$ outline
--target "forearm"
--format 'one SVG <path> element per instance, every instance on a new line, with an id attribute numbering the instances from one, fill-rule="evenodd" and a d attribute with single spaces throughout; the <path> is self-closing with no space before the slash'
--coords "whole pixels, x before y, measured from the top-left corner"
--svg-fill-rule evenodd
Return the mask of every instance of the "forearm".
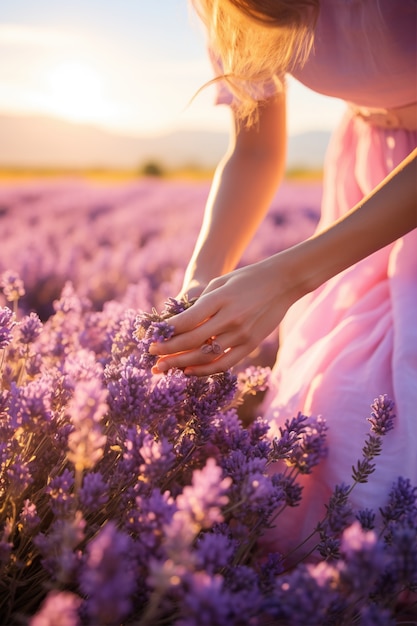
<path id="1" fill-rule="evenodd" d="M 417 226 L 417 149 L 399 165 L 377 188 L 349 212 L 328 228 L 288 251 L 290 256 L 288 266 L 290 270 L 288 279 L 300 296 L 313 290 L 337 274 L 399 238 Z"/>
<path id="2" fill-rule="evenodd" d="M 208 200 L 203 223 L 189 267 L 189 271 L 208 279 L 224 274 L 234 269 L 247 245 L 253 236 L 258 226 L 268 209 L 282 177 L 281 167 L 274 162 L 265 162 L 261 159 L 238 158 L 234 154 L 230 159 L 220 165 L 216 172 Z"/>
<path id="3" fill-rule="evenodd" d="M 213 278 L 233 270 L 268 209 L 284 173 L 286 152 L 285 99 L 283 97 L 272 101 L 262 109 L 259 126 L 238 132 L 235 126 L 233 127 L 229 152 L 217 168 L 207 203 L 203 222 L 192 257 L 188 266 L 184 282 L 185 287 L 194 278 L 206 283 Z"/>

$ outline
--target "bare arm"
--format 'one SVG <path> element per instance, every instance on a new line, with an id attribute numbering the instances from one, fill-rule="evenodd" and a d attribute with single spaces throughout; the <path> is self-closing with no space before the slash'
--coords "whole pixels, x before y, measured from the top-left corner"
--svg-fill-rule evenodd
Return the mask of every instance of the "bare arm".
<path id="1" fill-rule="evenodd" d="M 330 278 L 359 261 L 396 240 L 417 226 L 417 148 L 367 196 L 345 215 L 325 230 L 316 234 L 308 240 L 295 247 L 293 253 L 293 267 L 292 276 L 295 284 L 299 284 L 300 296 L 313 290 Z"/>
<path id="2" fill-rule="evenodd" d="M 181 367 L 189 374 L 206 375 L 230 368 L 251 352 L 280 322 L 290 306 L 301 297 L 335 275 L 414 229 L 417 225 L 417 148 L 371 193 L 343 217 L 328 228 L 303 242 L 269 258 L 213 280 L 195 305 L 183 313 L 171 318 L 176 334 L 169 341 L 155 345 L 152 353 L 162 355 L 154 371 L 165 371 L 171 367 Z M 214 336 L 221 347 L 227 350 L 220 354 L 204 353 L 199 349 L 206 339 Z"/>
<path id="3" fill-rule="evenodd" d="M 205 210 L 204 220 L 190 261 L 185 274 L 182 294 L 200 295 L 211 279 L 231 271 L 235 268 L 243 252 L 269 207 L 284 172 L 286 152 L 285 94 L 271 100 L 261 108 L 258 126 L 238 130 L 236 122 L 232 118 L 232 130 L 229 149 L 226 155 L 217 168 Z"/>

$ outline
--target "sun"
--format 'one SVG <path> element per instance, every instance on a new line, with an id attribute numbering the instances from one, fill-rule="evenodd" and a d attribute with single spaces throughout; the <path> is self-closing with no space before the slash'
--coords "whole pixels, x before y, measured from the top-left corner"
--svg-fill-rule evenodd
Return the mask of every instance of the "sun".
<path id="1" fill-rule="evenodd" d="M 105 100 L 103 94 L 103 85 L 100 73 L 93 67 L 81 61 L 66 61 L 49 68 L 45 76 L 45 88 L 49 112 L 64 117 L 73 121 L 86 121 L 99 117 L 105 107 Z"/>

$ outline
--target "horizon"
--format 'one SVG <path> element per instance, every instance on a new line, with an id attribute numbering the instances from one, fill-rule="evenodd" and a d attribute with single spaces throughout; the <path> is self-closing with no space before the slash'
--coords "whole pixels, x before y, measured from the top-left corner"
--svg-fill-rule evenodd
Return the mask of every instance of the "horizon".
<path id="1" fill-rule="evenodd" d="M 0 114 L 0 168 L 7 169 L 13 168 L 80 169 L 109 169 L 136 170 L 149 163 L 157 163 L 165 172 L 180 169 L 214 169 L 226 151 L 228 143 L 228 133 L 222 130 L 177 128 L 151 135 L 118 132 L 89 122 L 76 122 L 46 115 Z M 330 137 L 330 132 L 313 130 L 289 137 L 287 153 L 287 168 L 318 169 L 322 167 L 324 153 Z"/>

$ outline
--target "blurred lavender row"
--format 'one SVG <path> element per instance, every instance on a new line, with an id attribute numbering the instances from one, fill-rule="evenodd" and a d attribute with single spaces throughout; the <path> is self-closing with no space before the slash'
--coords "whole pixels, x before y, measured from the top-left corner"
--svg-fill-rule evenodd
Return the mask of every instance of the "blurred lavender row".
<path id="1" fill-rule="evenodd" d="M 0 226 L 1 238 L 0 271 L 13 270 L 20 275 L 25 284 L 26 294 L 19 304 L 26 311 L 34 310 L 45 320 L 52 312 L 52 302 L 59 296 L 66 281 L 71 281 L 79 295 L 88 297 L 98 311 L 107 300 L 125 298 L 129 306 L 145 308 L 143 298 L 145 293 L 151 306 L 161 306 L 165 299 L 177 292 L 199 228 L 210 182 L 172 181 L 147 178 L 127 184 L 96 184 L 80 180 L 40 181 L 0 185 Z M 242 261 L 251 262 L 291 245 L 310 235 L 318 219 L 321 191 L 320 183 L 287 183 L 281 187 L 274 200 L 268 215 Z"/>

